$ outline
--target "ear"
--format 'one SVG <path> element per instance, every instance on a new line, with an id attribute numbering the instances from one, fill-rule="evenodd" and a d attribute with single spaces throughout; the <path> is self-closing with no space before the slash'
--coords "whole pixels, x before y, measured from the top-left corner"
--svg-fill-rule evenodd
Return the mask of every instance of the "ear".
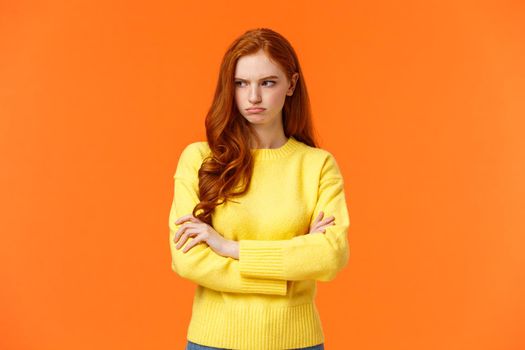
<path id="1" fill-rule="evenodd" d="M 286 94 L 289 96 L 292 96 L 296 86 L 297 81 L 299 77 L 299 76 L 298 72 L 296 72 L 292 75 L 291 79 L 290 86 Z"/>

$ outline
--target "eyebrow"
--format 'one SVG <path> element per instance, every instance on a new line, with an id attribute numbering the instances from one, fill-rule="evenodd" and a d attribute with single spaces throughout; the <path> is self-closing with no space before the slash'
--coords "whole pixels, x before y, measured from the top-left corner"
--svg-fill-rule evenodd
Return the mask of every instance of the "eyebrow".
<path id="1" fill-rule="evenodd" d="M 270 75 L 272 76 L 268 76 L 260 79 L 258 80 L 261 81 L 267 79 L 278 79 L 279 77 L 274 75 Z M 247 81 L 244 79 L 235 77 L 237 78 L 234 79 L 238 80 Z"/>

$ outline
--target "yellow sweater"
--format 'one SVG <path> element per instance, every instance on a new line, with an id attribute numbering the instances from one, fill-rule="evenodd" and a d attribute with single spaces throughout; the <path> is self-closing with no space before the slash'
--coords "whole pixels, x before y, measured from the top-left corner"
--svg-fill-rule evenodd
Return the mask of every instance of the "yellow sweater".
<path id="1" fill-rule="evenodd" d="M 174 196 L 169 217 L 169 239 L 173 271 L 198 285 L 193 301 L 192 314 L 187 333 L 187 339 L 198 344 L 229 349 L 251 349 L 264 350 L 301 348 L 323 343 L 324 335 L 319 315 L 315 303 L 316 281 L 331 281 L 347 265 L 349 254 L 347 235 L 350 223 L 347 208 L 342 174 L 332 154 L 325 150 L 308 146 L 291 136 L 283 147 L 272 149 L 252 149 L 254 160 L 254 172 L 248 192 L 244 195 L 217 207 L 212 215 L 213 228 L 226 239 L 239 241 L 239 260 L 217 254 L 205 243 L 197 245 L 184 254 L 183 247 L 191 241 L 191 236 L 181 249 L 175 249 L 174 235 L 180 226 L 174 223 L 179 217 L 191 213 L 198 200 L 198 171 L 203 159 L 210 151 L 207 141 L 192 142 L 181 152 L 174 178 Z M 320 211 L 324 212 L 324 219 L 334 214 L 335 224 L 326 227 L 325 233 L 307 233 Z"/>

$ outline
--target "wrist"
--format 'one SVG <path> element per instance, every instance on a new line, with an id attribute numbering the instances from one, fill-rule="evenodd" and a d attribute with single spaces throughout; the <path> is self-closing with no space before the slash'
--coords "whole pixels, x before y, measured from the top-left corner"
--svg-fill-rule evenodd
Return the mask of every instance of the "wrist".
<path id="1" fill-rule="evenodd" d="M 226 255 L 233 258 L 238 260 L 239 258 L 239 243 L 236 241 L 232 240 L 228 240 L 226 246 Z"/>

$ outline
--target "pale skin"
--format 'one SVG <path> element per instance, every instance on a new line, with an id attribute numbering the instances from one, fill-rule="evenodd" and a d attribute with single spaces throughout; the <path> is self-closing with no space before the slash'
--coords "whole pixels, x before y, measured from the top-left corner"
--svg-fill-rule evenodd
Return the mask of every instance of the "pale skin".
<path id="1" fill-rule="evenodd" d="M 235 71 L 235 101 L 238 109 L 245 119 L 251 123 L 262 143 L 258 145 L 253 144 L 251 148 L 279 148 L 287 142 L 282 122 L 282 110 L 286 97 L 292 95 L 299 77 L 296 71 L 289 80 L 279 65 L 275 64 L 261 49 L 259 52 L 239 58 Z M 183 249 L 184 253 L 201 242 L 206 244 L 219 255 L 239 259 L 239 242 L 226 239 L 211 226 L 203 222 L 191 214 L 187 214 L 177 219 L 174 224 L 181 225 L 173 239 L 176 244 L 176 249 L 180 249 L 190 237 L 194 237 Z M 323 219 L 324 214 L 321 210 L 309 230 L 308 234 L 325 233 L 325 227 L 336 224 L 333 216 Z M 259 113 L 249 113 L 246 109 L 251 107 L 261 107 L 266 109 Z"/>

